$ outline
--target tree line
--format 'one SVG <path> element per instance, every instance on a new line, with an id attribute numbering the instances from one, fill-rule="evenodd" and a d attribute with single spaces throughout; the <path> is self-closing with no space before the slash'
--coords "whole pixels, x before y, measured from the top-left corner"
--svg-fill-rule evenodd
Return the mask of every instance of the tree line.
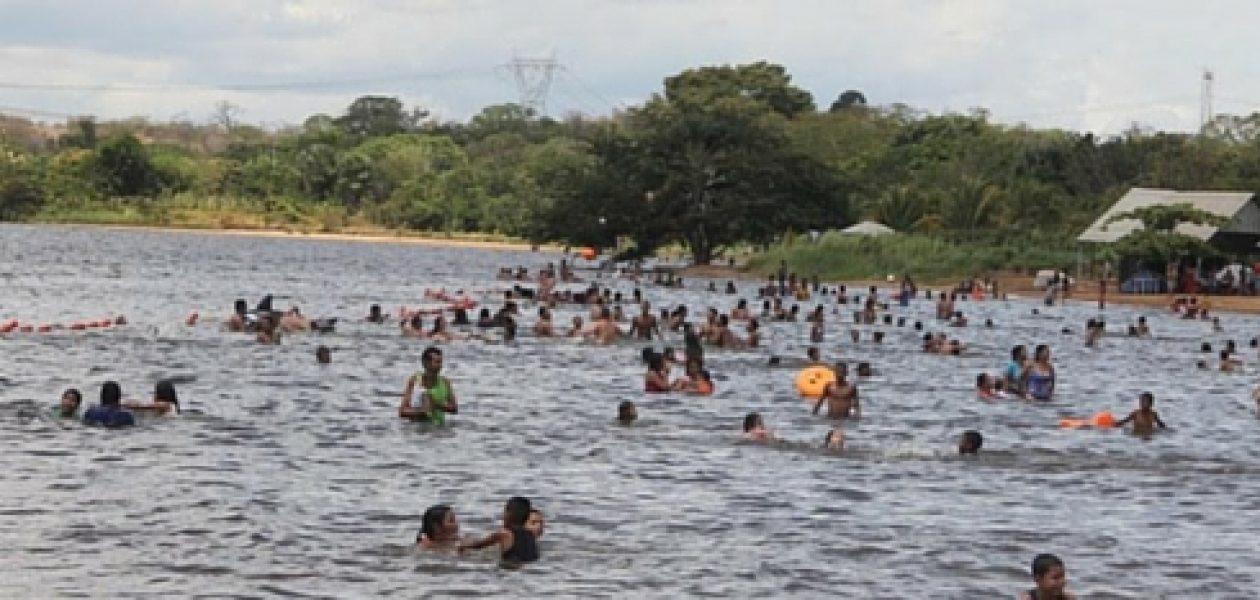
<path id="1" fill-rule="evenodd" d="M 1153 131 L 1136 127 L 1111 137 L 993 123 L 982 109 L 963 114 L 928 114 L 900 104 L 871 105 L 859 90 L 844 90 L 822 110 L 809 92 L 795 85 L 784 66 L 761 63 L 692 68 L 664 79 L 662 88 L 641 104 L 602 118 L 547 118 L 513 104 L 488 106 L 466 122 L 441 122 L 391 96 L 358 97 L 341 115 L 312 115 L 300 126 L 272 132 L 239 123 L 226 106 L 215 125 L 75 121 L 55 139 L 25 133 L 19 120 L 0 119 L 0 220 L 37 219 L 46 212 L 102 200 L 146 206 L 170 198 L 236 198 L 277 215 L 311 206 L 328 207 L 385 227 L 434 232 L 492 232 L 531 240 L 605 246 L 629 239 L 641 254 L 678 243 L 704 264 L 734 245 L 766 245 L 791 232 L 842 227 L 863 219 L 955 241 L 1074 237 L 1131 186 L 1260 191 L 1260 115 L 1219 117 L 1198 135 Z"/>

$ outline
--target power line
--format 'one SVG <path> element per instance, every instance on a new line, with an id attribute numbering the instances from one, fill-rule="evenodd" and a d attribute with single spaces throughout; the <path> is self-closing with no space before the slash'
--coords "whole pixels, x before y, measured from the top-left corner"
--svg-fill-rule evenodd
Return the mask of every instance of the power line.
<path id="1" fill-rule="evenodd" d="M 611 101 L 597 91 L 591 86 L 585 83 L 572 69 L 564 68 L 563 75 L 567 78 L 572 80 L 576 83 L 588 94 L 597 100 L 603 105 L 614 109 L 619 107 L 619 104 Z"/>

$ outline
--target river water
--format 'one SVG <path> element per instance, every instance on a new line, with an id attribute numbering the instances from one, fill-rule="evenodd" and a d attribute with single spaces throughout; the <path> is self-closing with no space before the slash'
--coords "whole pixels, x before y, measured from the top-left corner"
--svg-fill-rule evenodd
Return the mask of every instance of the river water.
<path id="1" fill-rule="evenodd" d="M 948 331 L 970 345 L 963 357 L 923 355 L 914 329 L 887 325 L 884 344 L 849 341 L 850 306 L 830 318 L 824 357 L 871 361 L 878 373 L 861 383 L 865 416 L 845 426 L 849 447 L 838 455 L 818 449 L 831 424 L 812 416 L 793 390 L 794 368 L 767 368 L 768 355 L 803 356 L 806 324 L 770 324 L 767 349 L 707 353 L 718 391 L 712 398 L 643 395 L 639 343 L 600 347 L 531 337 L 529 306 L 518 345 L 460 341 L 444 344 L 446 367 L 463 409 L 447 431 L 432 432 L 394 417 L 403 380 L 417 369 L 424 342 L 402 338 L 394 326 L 363 323 L 368 304 L 421 306 L 423 288 L 493 290 L 498 266 L 541 266 L 557 254 L 387 244 L 80 228 L 2 226 L 0 230 L 0 320 L 58 324 L 125 313 L 130 324 L 110 330 L 0 335 L 0 597 L 407 597 L 495 596 L 599 598 L 702 597 L 1007 598 L 1029 587 L 1028 563 L 1038 552 L 1055 552 L 1068 563 L 1069 588 L 1086 598 L 1254 598 L 1260 581 L 1254 558 L 1260 546 L 1260 426 L 1248 394 L 1255 376 L 1195 370 L 1200 343 L 1236 339 L 1252 374 L 1258 357 L 1246 344 L 1257 333 L 1254 317 L 1220 315 L 1226 333 L 1152 309 L 1107 308 L 1105 316 L 1113 333 L 1145 313 L 1156 336 L 1148 341 L 1108 335 L 1097 349 L 1084 348 L 1081 328 L 1098 309 L 1086 302 L 1031 312 L 1033 301 L 964 303 L 973 327 Z M 454 557 L 415 552 L 410 546 L 425 506 L 452 502 L 467 535 L 483 535 L 495 526 L 506 496 L 528 495 L 548 516 L 542 561 L 517 571 L 503 571 L 489 555 Z M 78 387 L 93 404 L 103 380 L 121 381 L 126 397 L 143 400 L 165 376 L 176 379 L 185 414 L 144 420 L 130 431 L 102 431 L 47 416 L 63 388 Z M 976 372 L 999 372 L 1012 344 L 1050 343 L 1059 375 L 1059 398 L 1050 404 L 980 403 L 971 392 Z M 239 296 L 254 302 L 266 292 L 282 297 L 276 307 L 299 304 L 309 316 L 342 316 L 335 334 L 288 336 L 277 348 L 221 331 L 217 321 Z M 1127 415 L 1141 390 L 1151 390 L 1168 429 L 1147 442 L 1116 431 L 1060 430 L 1056 419 L 1107 409 Z M 655 307 L 687 302 L 696 316 L 710 305 L 726 310 L 755 291 L 745 282 L 741 296 L 706 295 L 699 280 L 687 291 L 642 288 Z M 786 445 L 742 444 L 739 423 L 748 411 L 759 411 Z M 985 453 L 973 461 L 956 458 L 957 436 L 967 428 L 985 433 Z M 628 429 L 611 424 L 619 401 L 638 402 L 642 423 Z M 891 311 L 937 329 L 929 301 Z M 333 364 L 316 365 L 312 351 L 321 343 L 333 348 Z M 194 328 L 182 323 L 193 309 L 207 316 Z M 555 322 L 565 325 L 576 309 L 561 307 Z M 603 279 L 629 296 L 631 281 Z"/>

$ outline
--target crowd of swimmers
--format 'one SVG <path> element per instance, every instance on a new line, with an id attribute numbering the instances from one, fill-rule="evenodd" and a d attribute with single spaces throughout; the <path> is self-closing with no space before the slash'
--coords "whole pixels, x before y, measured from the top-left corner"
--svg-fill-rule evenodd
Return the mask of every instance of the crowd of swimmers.
<path id="1" fill-rule="evenodd" d="M 155 386 L 151 401 L 124 401 L 121 385 L 114 381 L 107 381 L 101 385 L 98 404 L 82 411 L 83 395 L 76 387 L 64 390 L 55 409 L 56 416 L 61 419 L 81 419 L 84 424 L 109 428 L 119 428 L 132 426 L 136 424 L 135 413 L 144 413 L 159 415 L 180 414 L 180 404 L 174 385 L 170 380 L 160 380 Z"/>
<path id="2" fill-rule="evenodd" d="M 549 264 L 533 278 L 524 267 L 501 269 L 497 278 L 515 282 L 498 309 L 481 308 L 474 319 L 469 316 L 473 306 L 462 293 L 428 292 L 425 296 L 457 303 L 435 309 L 402 309 L 388 315 L 376 304 L 370 306 L 365 321 L 380 324 L 397 321 L 402 336 L 440 342 L 462 339 L 511 342 L 518 333 L 522 301 L 538 302 L 537 315 L 530 330 L 538 338 L 557 337 L 580 338 L 601 346 L 625 339 L 647 341 L 664 339 L 666 331 L 682 335 L 683 350 L 643 348 L 644 393 L 679 392 L 707 397 L 715 392 L 714 380 L 705 363 L 705 347 L 735 349 L 761 347 L 761 321 L 808 323 L 810 343 L 803 365 L 810 367 L 824 366 L 835 375 L 812 402 L 812 414 L 839 421 L 861 417 L 862 407 L 858 381 L 850 380 L 847 362 L 824 365 L 817 346 L 826 340 L 827 311 L 821 303 L 802 317 L 800 304 L 815 296 L 833 298 L 837 315 L 840 305 L 854 304 L 853 323 L 874 326 L 888 307 L 873 285 L 865 297 L 851 296 L 846 286 L 827 288 L 814 278 L 800 278 L 782 269 L 757 290 L 759 313 L 742 298 L 728 314 L 710 307 L 698 324 L 690 321 L 686 305 L 654 311 L 638 287 L 629 295 L 592 285 L 578 292 L 556 289 L 556 282 L 577 283 L 573 269 L 563 260 L 558 268 Z M 495 547 L 504 562 L 517 564 L 537 561 L 544 528 L 543 514 L 525 497 L 513 496 L 504 505 L 501 525 L 482 539 L 462 538 L 456 513 L 450 505 L 436 505 L 425 511 L 416 541 L 419 548 L 462 552 Z M 1013 398 L 1045 402 L 1055 398 L 1057 378 L 1048 344 L 1038 344 L 1029 357 L 1026 345 L 1016 345 L 1001 373 L 976 375 L 975 396 L 985 401 Z M 442 374 L 443 352 L 435 345 L 422 351 L 419 370 L 404 380 L 397 417 L 441 428 L 460 408 L 453 384 Z M 118 382 L 102 384 L 98 404 L 82 412 L 83 396 L 77 389 L 66 390 L 57 406 L 58 416 L 108 428 L 135 425 L 135 413 L 172 414 L 181 411 L 172 381 L 158 381 L 151 402 L 124 402 Z M 282 334 L 306 331 L 331 331 L 336 319 L 307 319 L 296 306 L 282 312 L 273 310 L 269 295 L 252 310 L 240 299 L 225 324 L 227 331 L 253 333 L 259 343 L 277 344 Z M 1032 600 L 1072 597 L 1064 591 L 1065 569 L 1062 561 L 1051 555 L 1040 555 L 1033 561 L 1032 576 L 1036 587 L 1023 596 Z M 1142 391 L 1137 408 L 1114 425 L 1132 427 L 1133 432 L 1145 436 L 1166 425 L 1154 409 L 1154 395 Z M 935 316 L 946 328 L 968 327 L 968 321 L 957 305 L 958 293 L 926 293 L 935 303 Z M 923 352 L 957 356 L 966 350 L 961 342 L 940 332 L 923 333 Z M 763 444 L 778 440 L 758 412 L 750 412 L 742 420 L 743 439 Z M 958 454 L 977 455 L 985 443 L 980 431 L 966 430 L 958 437 Z M 553 323 L 553 312 L 562 304 L 589 308 L 588 315 L 575 315 L 566 329 Z M 831 427 L 820 444 L 827 451 L 843 451 L 846 440 L 842 427 Z M 627 400 L 617 405 L 617 423 L 630 426 L 639 418 L 637 405 Z M 1187 317 L 1207 319 L 1207 311 L 1192 299 L 1175 303 L 1173 308 Z M 1107 329 L 1100 318 L 1086 323 L 1086 346 L 1096 346 Z M 920 291 L 907 276 L 896 298 L 903 306 Z M 1151 334 L 1144 316 L 1127 329 L 1130 336 L 1145 337 Z M 1235 368 L 1233 341 L 1221 353 L 1221 371 Z M 318 363 L 331 362 L 331 349 L 322 345 L 315 350 Z M 858 378 L 871 377 L 874 369 L 866 362 L 857 364 Z M 996 290 L 973 282 L 970 293 Z M 881 344 L 885 332 L 874 330 L 871 341 Z M 724 293 L 738 294 L 734 282 L 726 282 Z M 770 367 L 783 365 L 783 357 L 771 356 Z M 849 335 L 858 343 L 861 331 L 852 328 Z M 914 331 L 924 332 L 924 324 L 916 320 Z M 885 313 L 883 323 L 891 326 L 893 317 Z M 537 287 L 523 287 L 520 282 L 537 282 Z M 908 326 L 905 318 L 898 318 L 897 327 Z M 741 336 L 733 323 L 744 323 Z M 681 366 L 682 376 L 670 375 Z M 1254 396 L 1260 404 L 1260 387 Z"/>

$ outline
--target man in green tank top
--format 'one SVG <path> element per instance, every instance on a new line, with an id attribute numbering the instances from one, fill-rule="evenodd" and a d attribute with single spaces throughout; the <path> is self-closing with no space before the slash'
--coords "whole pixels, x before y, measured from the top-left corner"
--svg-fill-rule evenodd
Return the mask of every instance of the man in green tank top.
<path id="1" fill-rule="evenodd" d="M 430 346 L 422 353 L 422 363 L 423 371 L 409 377 L 403 392 L 399 413 L 400 418 L 421 421 L 427 421 L 436 426 L 444 426 L 446 414 L 458 414 L 458 403 L 449 381 L 440 374 L 442 366 L 442 354 L 440 349 Z"/>

